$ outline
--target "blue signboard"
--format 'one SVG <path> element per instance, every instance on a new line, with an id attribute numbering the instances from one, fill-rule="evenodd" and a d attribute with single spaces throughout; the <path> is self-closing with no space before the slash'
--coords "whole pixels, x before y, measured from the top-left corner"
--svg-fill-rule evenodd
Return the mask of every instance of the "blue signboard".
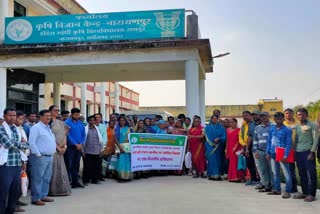
<path id="1" fill-rule="evenodd" d="M 29 44 L 52 43 L 79 42 L 85 42 L 123 40 L 155 39 L 168 38 L 183 38 L 185 30 L 185 9 L 175 9 L 173 10 L 139 11 L 140 12 L 120 12 L 112 13 L 90 14 L 64 15 L 50 16 L 11 17 L 5 19 L 5 44 Z"/>

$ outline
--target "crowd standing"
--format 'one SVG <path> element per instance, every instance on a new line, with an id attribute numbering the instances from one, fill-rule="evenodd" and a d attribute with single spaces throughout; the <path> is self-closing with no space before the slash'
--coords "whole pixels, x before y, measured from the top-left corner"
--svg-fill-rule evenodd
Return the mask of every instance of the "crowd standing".
<path id="1" fill-rule="evenodd" d="M 152 118 L 139 119 L 136 114 L 131 118 L 123 114 L 111 114 L 108 123 L 104 122 L 100 113 L 95 114 L 85 119 L 80 115 L 80 109 L 74 107 L 70 112 L 66 111 L 60 112 L 58 106 L 52 105 L 49 109 L 40 111 L 39 114 L 31 113 L 25 114 L 12 108 L 4 109 L 4 118 L 0 126 L 0 214 L 10 214 L 16 212 L 25 212 L 21 207 L 27 205 L 19 200 L 22 194 L 21 189 L 21 172 L 28 173 L 31 192 L 31 203 L 38 206 L 43 206 L 47 203 L 54 202 L 53 198 L 47 196 L 70 196 L 72 188 L 84 188 L 90 184 L 98 184 L 108 178 L 113 178 L 121 182 L 127 182 L 133 179 L 146 178 L 155 175 L 192 175 L 194 179 L 200 177 L 215 181 L 220 181 L 227 177 L 229 182 L 244 182 L 246 186 L 253 186 L 260 192 L 264 192 L 270 195 L 282 195 L 283 199 L 291 198 L 291 193 L 295 193 L 294 198 L 310 202 L 315 200 L 317 187 L 316 158 L 320 159 L 320 153 L 318 148 L 319 136 L 319 127 L 308 119 L 308 111 L 302 108 L 297 111 L 295 120 L 293 109 L 288 109 L 274 114 L 274 123 L 270 121 L 270 116 L 267 112 L 247 111 L 242 112 L 243 122 L 240 128 L 237 119 L 233 118 L 222 120 L 220 110 L 215 110 L 207 126 L 196 114 L 192 119 L 182 114 L 178 115 L 177 119 L 171 116 L 164 120 L 160 114 Z M 132 173 L 130 147 L 128 136 L 132 132 L 140 133 L 185 135 L 189 139 L 185 151 L 191 153 L 192 167 L 176 171 L 147 171 Z M 302 191 L 298 193 L 297 185 L 296 166 L 298 169 Z M 285 180 L 285 189 L 281 193 L 281 175 L 282 170 Z M 83 170 L 80 163 L 83 159 Z"/>

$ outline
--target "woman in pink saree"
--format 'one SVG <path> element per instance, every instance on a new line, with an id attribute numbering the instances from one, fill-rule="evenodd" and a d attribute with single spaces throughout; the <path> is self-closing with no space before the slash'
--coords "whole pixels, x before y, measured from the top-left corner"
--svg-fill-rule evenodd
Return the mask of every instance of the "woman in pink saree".
<path id="1" fill-rule="evenodd" d="M 244 171 L 242 170 L 238 170 L 238 153 L 239 155 L 242 148 L 240 144 L 239 143 L 239 136 L 240 128 L 237 128 L 237 121 L 234 117 L 230 120 L 230 128 L 227 129 L 227 141 L 226 152 L 226 156 L 229 160 L 228 178 L 229 182 L 239 182 L 244 180 Z"/>

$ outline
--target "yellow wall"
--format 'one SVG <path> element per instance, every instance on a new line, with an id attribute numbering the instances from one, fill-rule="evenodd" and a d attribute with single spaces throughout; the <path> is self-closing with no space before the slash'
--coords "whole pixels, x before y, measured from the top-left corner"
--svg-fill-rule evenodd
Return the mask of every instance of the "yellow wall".
<path id="1" fill-rule="evenodd" d="M 283 101 L 281 100 L 275 100 L 271 101 L 265 100 L 261 103 L 261 99 L 258 104 L 254 105 L 255 104 L 249 105 L 218 105 L 206 106 L 206 117 L 207 121 L 212 115 L 215 109 L 219 109 L 221 111 L 221 115 L 224 117 L 233 117 L 238 118 L 242 116 L 242 112 L 246 110 L 247 110 L 251 112 L 256 110 L 265 111 L 272 115 L 276 112 L 279 111 L 283 112 Z M 182 113 L 186 114 L 186 110 L 184 106 L 165 106 L 161 107 L 140 107 L 139 110 L 147 110 L 162 111 L 166 111 L 174 115 L 174 116 L 178 116 L 181 112 Z M 187 115 L 192 117 L 194 115 Z"/>

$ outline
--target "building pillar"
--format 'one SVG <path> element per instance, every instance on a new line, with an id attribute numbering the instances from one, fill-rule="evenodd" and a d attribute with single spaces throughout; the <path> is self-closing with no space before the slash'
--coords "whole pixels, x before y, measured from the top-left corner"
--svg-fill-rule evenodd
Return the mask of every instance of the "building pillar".
<path id="1" fill-rule="evenodd" d="M 191 118 L 195 115 L 199 115 L 200 111 L 199 106 L 200 102 L 199 95 L 199 70 L 198 61 L 196 60 L 187 60 L 185 64 L 185 74 L 186 102 L 186 110 L 187 116 Z"/>
<path id="2" fill-rule="evenodd" d="M 4 43 L 5 33 L 5 17 L 8 17 L 9 13 L 9 7 L 8 0 L 1 0 L 0 3 L 0 44 L 3 44 Z"/>
<path id="3" fill-rule="evenodd" d="M 3 116 L 3 112 L 6 107 L 7 103 L 7 69 L 5 68 L 0 68 L 0 100 L 0 115 L 1 119 Z"/>
<path id="4" fill-rule="evenodd" d="M 59 82 L 54 82 L 53 85 L 53 104 L 57 106 L 58 106 L 59 110 L 61 107 L 61 83 Z"/>
<path id="5" fill-rule="evenodd" d="M 101 82 L 100 89 L 100 107 L 102 116 L 102 120 L 105 121 L 106 119 L 106 84 L 105 82 Z"/>
<path id="6" fill-rule="evenodd" d="M 199 100 L 200 116 L 203 123 L 205 123 L 206 119 L 206 114 L 205 97 L 205 81 L 206 80 L 202 79 L 199 82 Z"/>
<path id="7" fill-rule="evenodd" d="M 87 85 L 86 83 L 82 83 L 80 84 L 81 88 L 81 113 L 84 117 L 86 120 L 87 116 L 87 96 L 86 98 Z"/>
<path id="8" fill-rule="evenodd" d="M 119 83 L 117 82 L 115 82 L 115 113 L 120 113 L 120 90 Z"/>

